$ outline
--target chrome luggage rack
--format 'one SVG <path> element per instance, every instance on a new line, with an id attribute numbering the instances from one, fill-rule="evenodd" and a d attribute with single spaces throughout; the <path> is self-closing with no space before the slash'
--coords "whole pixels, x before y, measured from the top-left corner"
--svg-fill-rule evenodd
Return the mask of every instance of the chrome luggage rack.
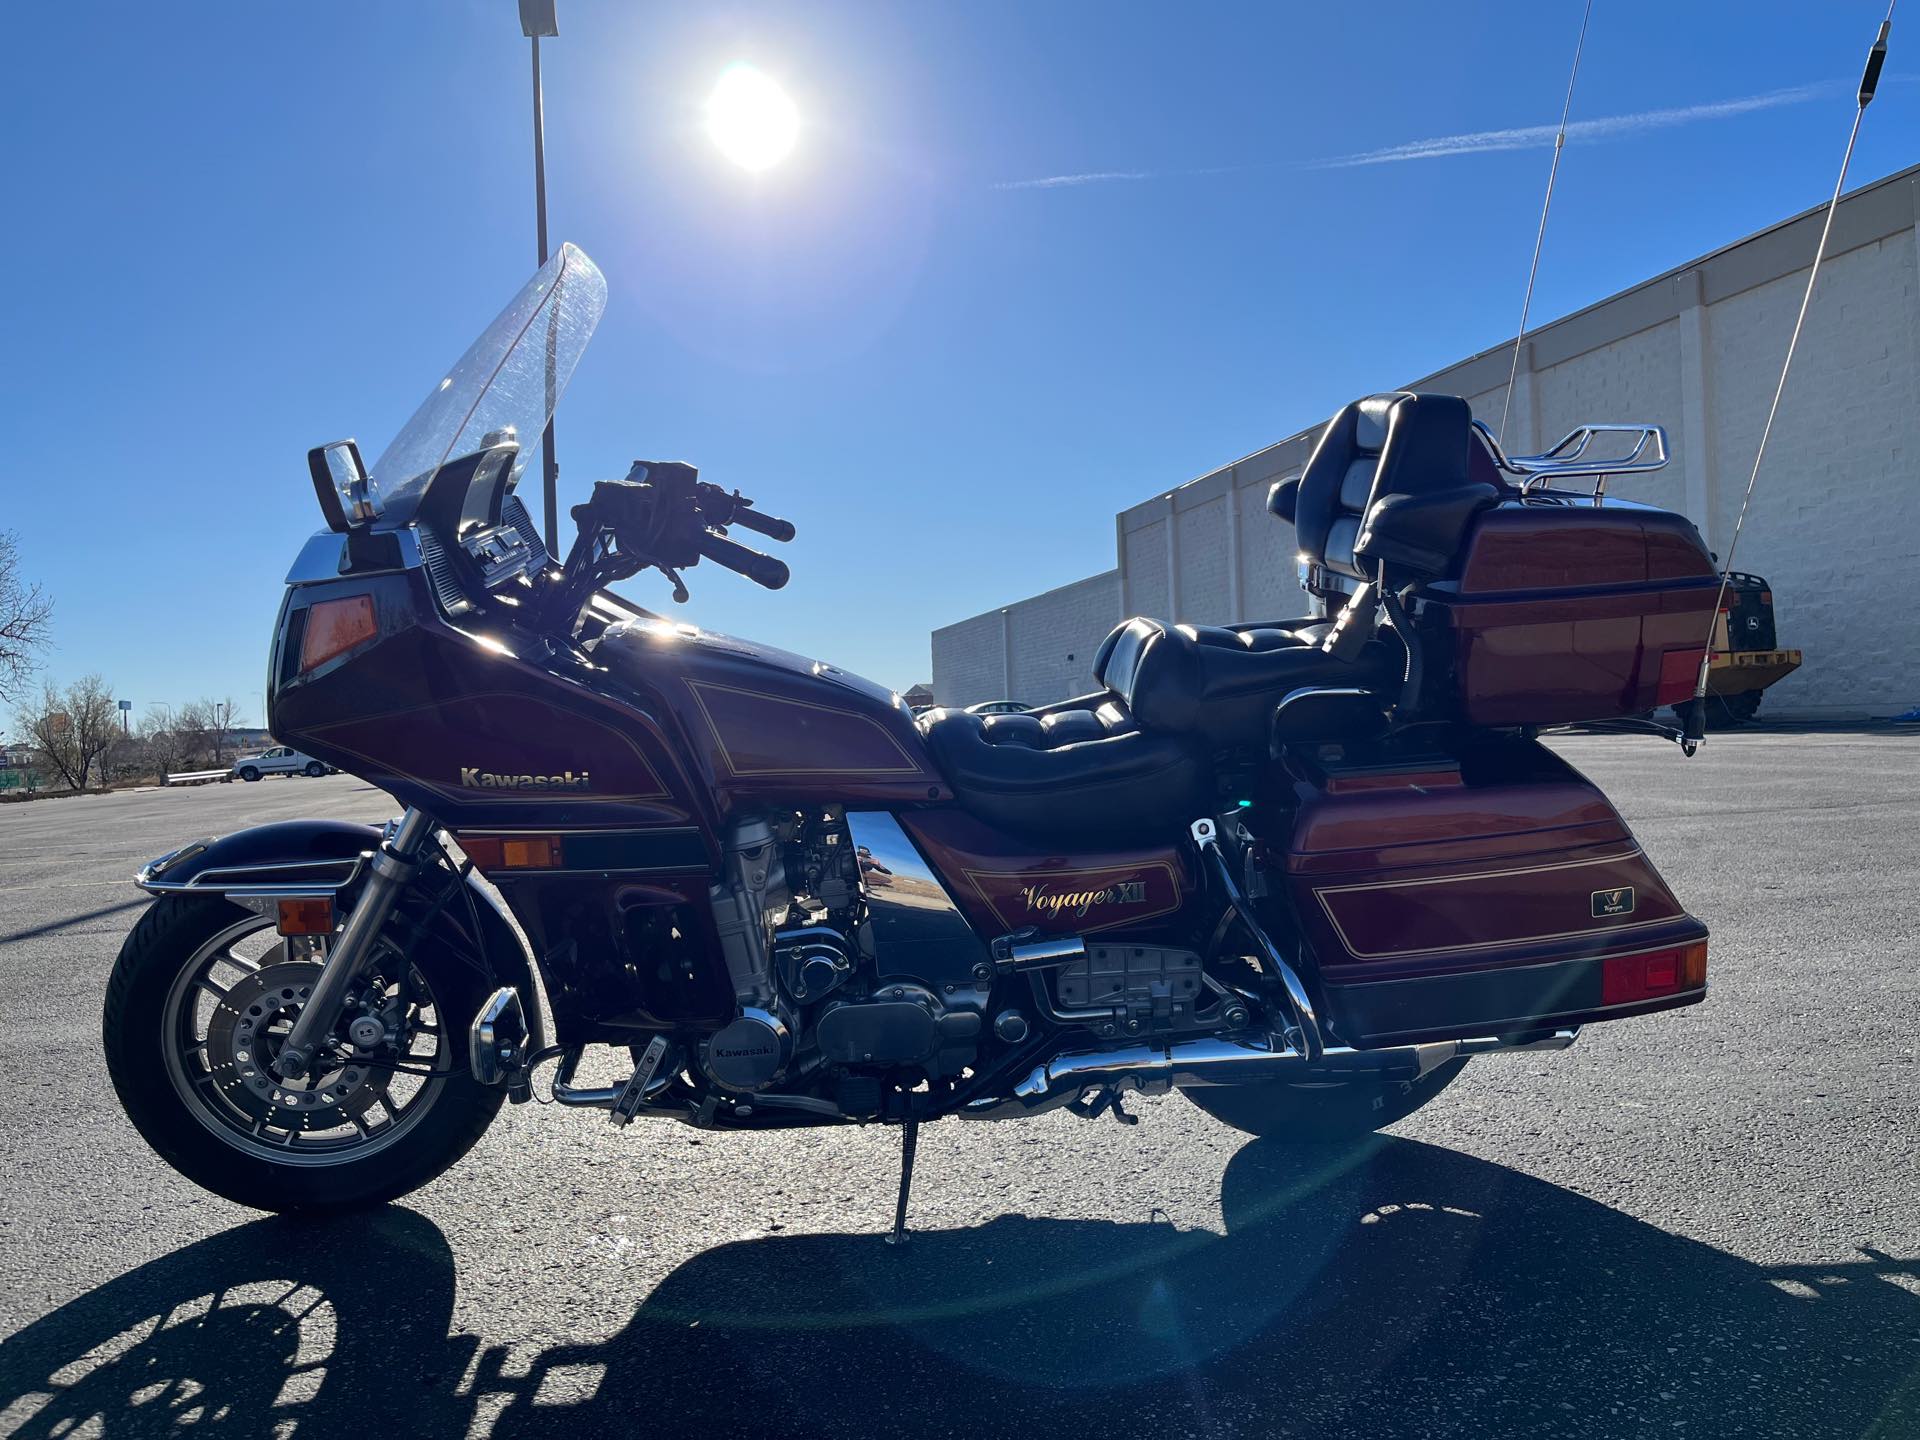
<path id="1" fill-rule="evenodd" d="M 1591 477 L 1594 481 L 1593 499 L 1597 504 L 1603 496 L 1607 479 L 1612 475 L 1646 473 L 1665 468 L 1670 458 L 1665 428 L 1656 424 L 1582 424 L 1542 454 L 1507 457 L 1490 428 L 1477 418 L 1473 423 L 1501 470 L 1522 477 L 1519 488 L 1523 497 L 1557 479 Z M 1591 457 L 1587 453 L 1597 439 L 1606 436 L 1632 436 L 1631 448 L 1623 455 Z"/>

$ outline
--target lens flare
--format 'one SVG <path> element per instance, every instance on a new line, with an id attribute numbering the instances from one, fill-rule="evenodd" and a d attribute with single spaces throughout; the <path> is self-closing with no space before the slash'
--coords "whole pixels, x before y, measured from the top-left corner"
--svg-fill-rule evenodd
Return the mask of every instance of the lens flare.
<path id="1" fill-rule="evenodd" d="M 722 153 L 748 171 L 762 171 L 783 160 L 793 149 L 798 137 L 799 115 L 791 100 L 774 80 L 745 62 L 732 64 L 722 74 L 706 105 L 708 133 Z"/>

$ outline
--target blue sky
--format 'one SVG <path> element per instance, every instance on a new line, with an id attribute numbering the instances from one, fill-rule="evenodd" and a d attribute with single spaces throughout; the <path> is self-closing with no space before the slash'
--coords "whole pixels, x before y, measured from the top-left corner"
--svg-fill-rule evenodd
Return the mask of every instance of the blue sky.
<path id="1" fill-rule="evenodd" d="M 550 202 L 554 235 L 581 244 L 609 276 L 611 304 L 558 418 L 564 504 L 638 457 L 686 459 L 799 523 L 790 588 L 774 596 L 711 566 L 694 572 L 689 619 L 833 660 L 900 688 L 927 675 L 930 628 L 1110 566 L 1115 511 L 1322 418 L 1351 397 L 1424 373 L 1512 334 L 1578 19 L 1579 2 L 1484 5 L 623 4 L 560 0 L 562 36 L 546 46 Z M 428 388 L 533 268 L 528 58 L 510 0 L 421 3 L 29 5 L 8 13 L 9 82 L 0 93 L 10 307 L 0 354 L 0 520 L 57 602 L 53 677 L 99 670 L 136 706 L 230 692 L 257 721 L 266 649 L 285 565 L 318 521 L 303 461 L 308 445 L 349 433 L 376 455 Z M 1559 315 L 1825 199 L 1879 3 L 1683 5 L 1597 0 L 1533 314 Z M 700 106 L 724 66 L 745 59 L 783 82 L 806 122 L 791 160 L 753 177 L 720 158 L 701 129 Z M 1896 25 L 1889 74 L 1854 161 L 1859 184 L 1916 160 L 1919 56 Z M 670 609 L 658 580 L 643 576 L 626 593 Z"/>

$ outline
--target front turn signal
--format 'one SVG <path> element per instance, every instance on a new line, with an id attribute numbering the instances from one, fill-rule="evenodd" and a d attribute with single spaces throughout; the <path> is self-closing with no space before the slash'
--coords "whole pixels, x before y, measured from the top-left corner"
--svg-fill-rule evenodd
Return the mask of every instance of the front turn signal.
<path id="1" fill-rule="evenodd" d="M 310 935 L 331 935 L 335 927 L 333 901 L 328 897 L 285 897 L 277 901 L 277 930 L 281 936 Z"/>
<path id="2" fill-rule="evenodd" d="M 501 870 L 559 869 L 564 863 L 560 836 L 548 834 L 524 834 L 488 835 L 463 832 L 456 836 L 462 849 L 477 868 L 485 873 Z"/>
<path id="3" fill-rule="evenodd" d="M 302 673 L 310 671 L 379 634 L 373 603 L 369 595 L 362 594 L 315 603 L 307 611 L 301 643 L 300 669 Z"/>

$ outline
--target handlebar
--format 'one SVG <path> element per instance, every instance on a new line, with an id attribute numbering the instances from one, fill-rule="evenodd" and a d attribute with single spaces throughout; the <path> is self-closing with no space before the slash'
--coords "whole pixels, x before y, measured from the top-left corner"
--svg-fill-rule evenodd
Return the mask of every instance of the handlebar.
<path id="1" fill-rule="evenodd" d="M 794 538 L 796 531 L 792 522 L 765 514 L 742 502 L 734 506 L 730 523 L 735 523 L 778 542 L 788 542 Z"/>
<path id="2" fill-rule="evenodd" d="M 790 578 L 789 566 L 779 560 L 708 531 L 699 538 L 698 548 L 702 556 L 736 572 L 768 589 L 776 590 L 785 586 Z"/>

